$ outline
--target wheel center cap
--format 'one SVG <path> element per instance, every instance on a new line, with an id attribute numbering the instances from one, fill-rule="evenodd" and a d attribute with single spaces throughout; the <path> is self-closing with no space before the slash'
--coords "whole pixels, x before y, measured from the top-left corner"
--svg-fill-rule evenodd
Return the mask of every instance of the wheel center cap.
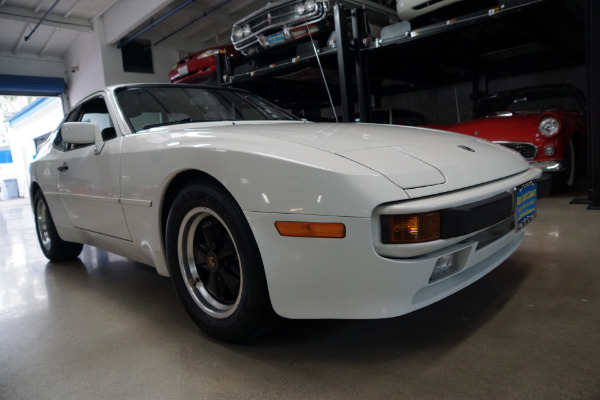
<path id="1" fill-rule="evenodd" d="M 208 265 L 209 265 L 211 269 L 216 269 L 218 266 L 218 260 L 216 256 L 217 255 L 211 254 L 208 255 L 207 259 Z"/>

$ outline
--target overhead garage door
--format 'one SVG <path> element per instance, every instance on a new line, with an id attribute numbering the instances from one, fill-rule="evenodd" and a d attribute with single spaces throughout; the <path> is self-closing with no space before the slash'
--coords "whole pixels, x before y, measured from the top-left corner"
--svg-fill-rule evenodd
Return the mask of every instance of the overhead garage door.
<path id="1" fill-rule="evenodd" d="M 62 94 L 65 90 L 65 84 L 63 78 L 53 77 L 22 76 L 16 75 L 6 75 L 0 74 L 0 94 L 15 95 L 40 96 L 53 96 Z"/>

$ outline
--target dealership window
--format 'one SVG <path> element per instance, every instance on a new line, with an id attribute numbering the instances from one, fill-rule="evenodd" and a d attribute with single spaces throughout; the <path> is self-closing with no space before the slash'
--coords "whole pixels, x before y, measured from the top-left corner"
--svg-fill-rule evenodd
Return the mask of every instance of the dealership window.
<path id="1" fill-rule="evenodd" d="M 124 72 L 146 73 L 150 74 L 154 73 L 152 57 L 151 45 L 150 41 L 137 39 L 128 43 L 121 48 Z"/>

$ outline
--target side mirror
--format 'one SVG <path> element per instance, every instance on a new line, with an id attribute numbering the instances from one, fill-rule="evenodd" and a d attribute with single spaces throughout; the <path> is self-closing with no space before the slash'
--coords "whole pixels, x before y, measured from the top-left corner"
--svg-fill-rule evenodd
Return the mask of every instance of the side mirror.
<path id="1" fill-rule="evenodd" d="M 104 145 L 104 142 L 101 133 L 97 124 L 86 122 L 65 122 L 61 127 L 61 132 L 62 138 L 66 143 L 83 144 L 95 144 L 95 148 L 94 150 L 95 154 L 100 154 Z"/>

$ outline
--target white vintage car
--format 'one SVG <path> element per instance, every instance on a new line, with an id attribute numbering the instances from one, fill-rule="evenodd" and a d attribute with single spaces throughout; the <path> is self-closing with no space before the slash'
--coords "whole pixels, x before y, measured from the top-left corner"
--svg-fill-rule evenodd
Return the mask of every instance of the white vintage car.
<path id="1" fill-rule="evenodd" d="M 141 84 L 114 86 L 90 95 L 72 109 L 42 148 L 31 168 L 31 196 L 39 241 L 44 254 L 53 261 L 74 259 L 86 243 L 155 267 L 160 275 L 170 276 L 186 310 L 199 326 L 222 341 L 238 341 L 254 335 L 273 317 L 369 319 L 399 316 L 438 301 L 481 278 L 513 253 L 524 238 L 524 226 L 536 216 L 536 180 L 541 174 L 517 153 L 502 146 L 461 134 L 389 125 L 312 123 L 298 119 L 246 91 L 185 85 Z"/>
<path id="2" fill-rule="evenodd" d="M 401 20 L 409 20 L 436 10 L 451 4 L 458 2 L 463 0 L 397 0 L 396 7 L 398 15 Z"/>

